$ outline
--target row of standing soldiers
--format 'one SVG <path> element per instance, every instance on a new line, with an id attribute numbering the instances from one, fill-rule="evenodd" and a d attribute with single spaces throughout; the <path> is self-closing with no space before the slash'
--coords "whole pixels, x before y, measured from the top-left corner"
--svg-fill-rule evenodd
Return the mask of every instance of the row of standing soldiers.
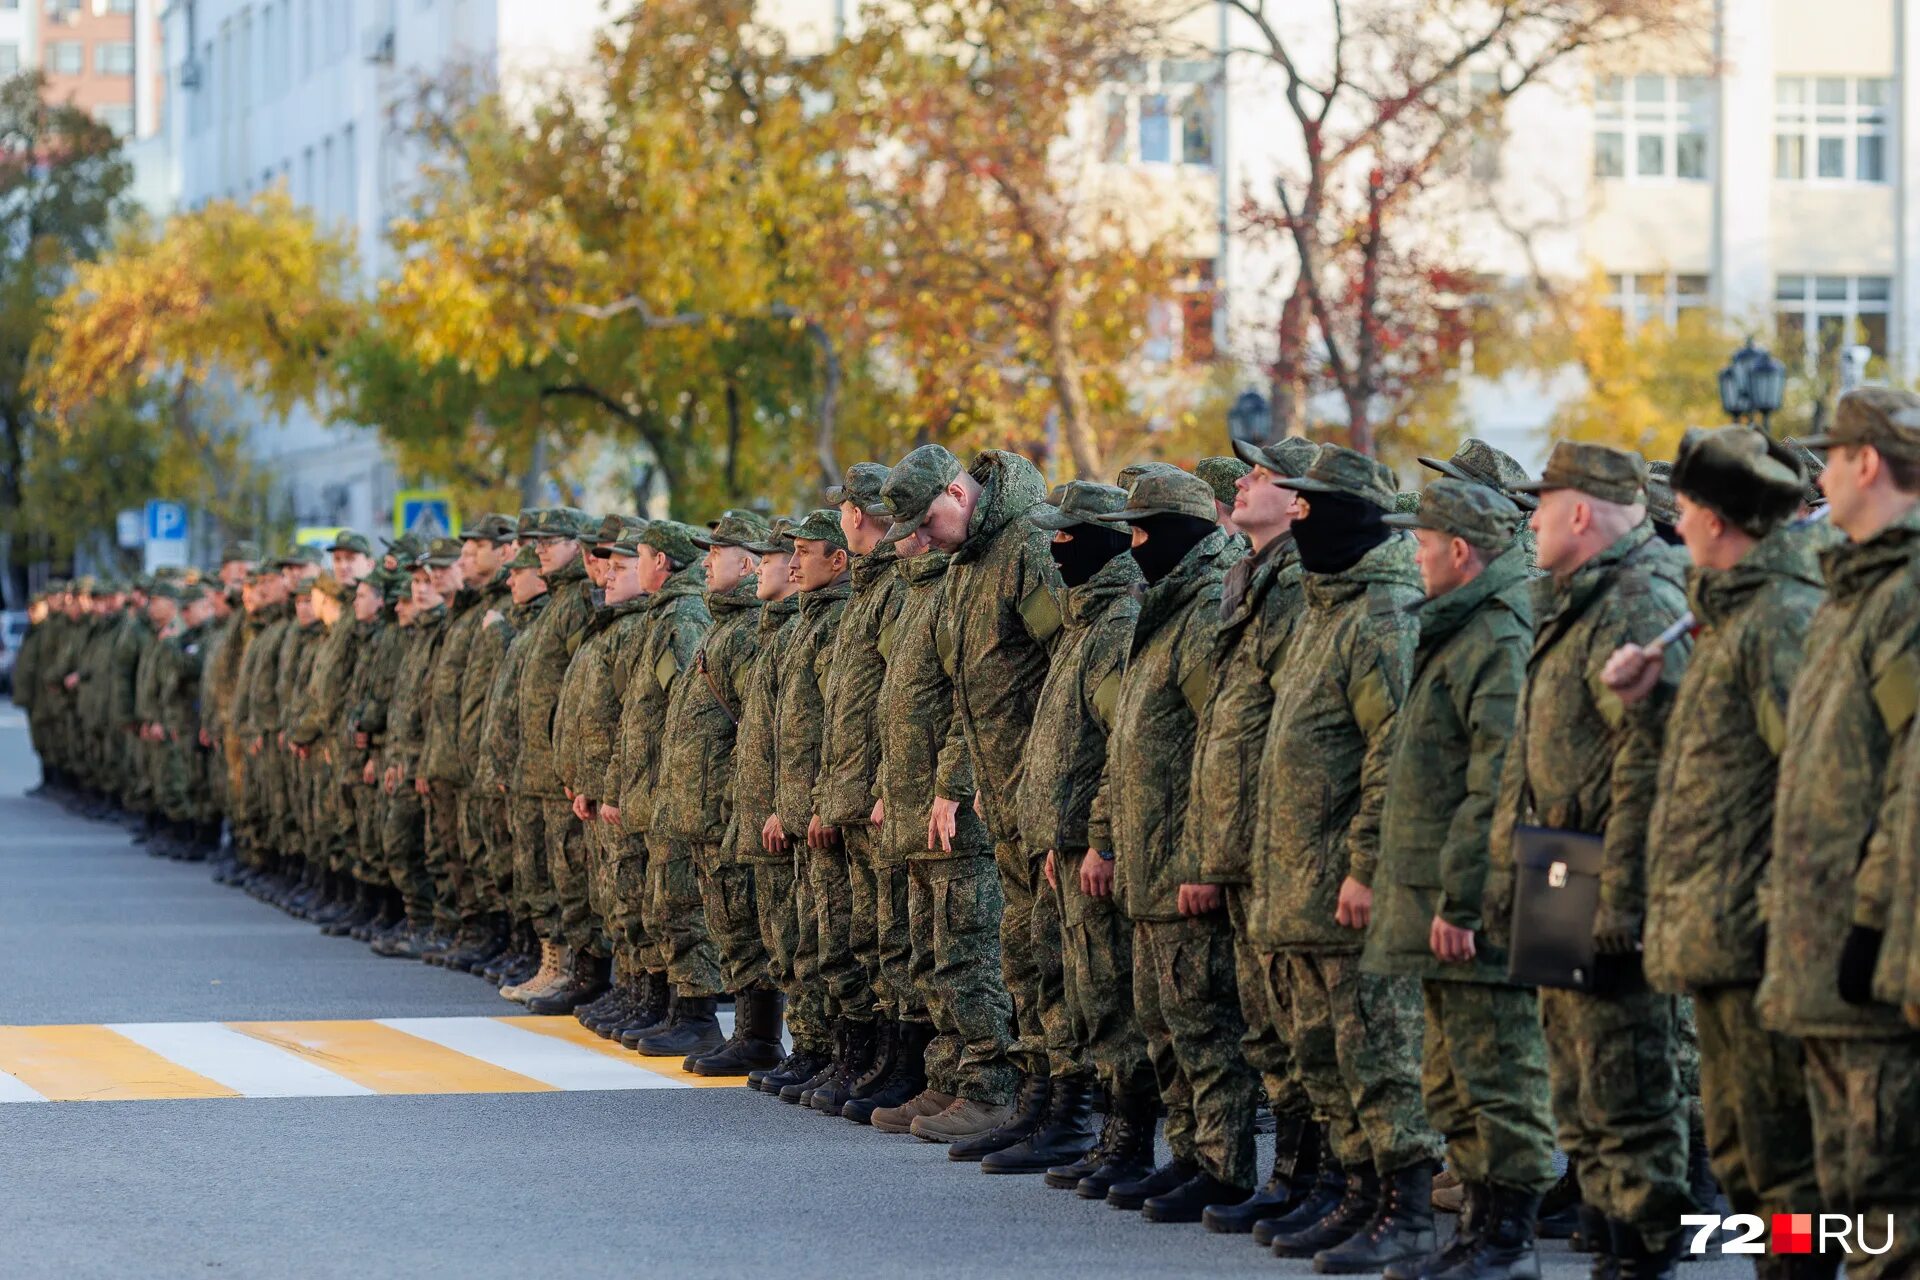
<path id="1" fill-rule="evenodd" d="M 1602 1278 L 1671 1275 L 1706 1156 L 1734 1212 L 1863 1214 L 1851 1275 L 1913 1276 L 1919 1266 L 1920 938 L 1920 748 L 1907 749 L 1920 679 L 1920 396 L 1868 387 L 1842 398 L 1831 434 L 1790 447 L 1744 427 L 1689 433 L 1671 465 L 1600 445 L 1559 444 L 1540 479 L 1469 439 L 1416 499 L 1373 459 L 1291 438 L 1183 469 L 1155 463 L 1053 489 L 1017 454 L 919 448 L 893 466 L 856 464 L 822 509 L 778 522 L 731 510 L 707 528 L 554 508 L 485 518 L 455 538 L 373 554 L 357 534 L 264 564 L 232 546 L 215 581 L 176 576 L 131 594 L 64 587 L 39 604 L 16 682 L 53 790 L 148 815 L 155 851 L 202 857 L 225 815 L 222 877 L 380 951 L 486 975 L 509 997 L 705 1075 L 743 1074 L 762 1091 L 1161 1220 L 1242 1233 L 1326 1273 L 1535 1277 L 1543 1196 L 1558 1194 Z M 1603 842 L 1591 981 L 1538 991 L 1510 977 L 1519 826 L 1583 833 Z M 1762 1276 L 1832 1276 L 1832 1254 L 1757 1258 Z M 1461 1223 L 1445 1249 L 1434 1238 L 1435 1187 L 1453 1181 Z M 1262 1108 L 1277 1128 L 1273 1168 L 1261 1183 L 1253 1139 Z M 715 1004 L 730 993 L 735 1027 L 723 1038 Z"/>

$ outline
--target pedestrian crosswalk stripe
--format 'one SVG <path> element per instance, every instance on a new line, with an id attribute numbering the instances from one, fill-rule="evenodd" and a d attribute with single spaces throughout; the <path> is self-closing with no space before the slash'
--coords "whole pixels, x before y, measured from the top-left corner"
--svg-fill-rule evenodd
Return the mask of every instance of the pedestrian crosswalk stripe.
<path id="1" fill-rule="evenodd" d="M 472 1017 L 298 1022 L 177 1023 L 0 1027 L 0 1103 L 260 1097 L 330 1097 L 378 1094 L 452 1094 L 739 1087 L 739 1078 L 708 1079 L 682 1071 L 679 1059 L 645 1059 L 599 1038 L 572 1018 Z"/>

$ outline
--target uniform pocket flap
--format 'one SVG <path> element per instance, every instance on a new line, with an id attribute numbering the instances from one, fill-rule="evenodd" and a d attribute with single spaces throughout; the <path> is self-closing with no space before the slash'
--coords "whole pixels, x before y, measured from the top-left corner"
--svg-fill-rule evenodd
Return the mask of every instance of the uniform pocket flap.
<path id="1" fill-rule="evenodd" d="M 1021 602 L 1018 611 L 1030 634 L 1036 641 L 1044 644 L 1060 630 L 1063 621 L 1058 606 L 1049 590 L 1043 585 L 1029 592 Z"/>

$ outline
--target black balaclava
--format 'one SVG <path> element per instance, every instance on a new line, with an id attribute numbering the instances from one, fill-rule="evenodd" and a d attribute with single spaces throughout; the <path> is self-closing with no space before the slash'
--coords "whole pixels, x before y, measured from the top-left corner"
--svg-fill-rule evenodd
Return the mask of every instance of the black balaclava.
<path id="1" fill-rule="evenodd" d="M 1124 529 L 1081 523 L 1070 528 L 1071 541 L 1049 543 L 1050 552 L 1068 588 L 1078 587 L 1088 581 L 1105 565 L 1128 549 L 1130 536 Z"/>
<path id="2" fill-rule="evenodd" d="M 1215 521 L 1184 514 L 1161 514 L 1144 517 L 1134 522 L 1148 533 L 1148 541 L 1132 549 L 1132 553 L 1149 585 L 1159 582 L 1170 574 L 1192 548 L 1218 527 Z"/>
<path id="3" fill-rule="evenodd" d="M 1373 503 L 1345 494 L 1313 493 L 1307 495 L 1308 516 L 1294 520 L 1292 528 L 1303 567 L 1307 572 L 1322 574 L 1341 573 L 1352 567 L 1368 552 L 1386 540 L 1392 532 L 1383 524 L 1384 511 Z"/>

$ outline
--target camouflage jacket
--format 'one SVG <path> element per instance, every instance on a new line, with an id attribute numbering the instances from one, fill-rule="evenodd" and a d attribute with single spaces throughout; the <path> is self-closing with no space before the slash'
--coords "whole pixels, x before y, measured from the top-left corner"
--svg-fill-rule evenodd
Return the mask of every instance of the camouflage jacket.
<path id="1" fill-rule="evenodd" d="M 351 611 L 344 611 L 323 637 L 313 657 L 309 675 L 291 715 L 288 736 L 290 743 L 308 747 L 335 741 L 341 726 L 347 681 L 351 673 L 358 625 Z"/>
<path id="2" fill-rule="evenodd" d="M 487 585 L 459 590 L 450 608 L 446 632 L 429 684 L 424 775 L 431 780 L 465 786 L 471 782 L 477 736 L 465 736 L 464 703 L 475 640 L 487 615 L 508 598 L 505 574 L 499 574 Z"/>
<path id="3" fill-rule="evenodd" d="M 403 630 L 407 638 L 393 685 L 382 752 L 382 766 L 400 766 L 403 784 L 408 786 L 420 776 L 424 758 L 426 725 L 432 667 L 446 632 L 447 610 L 443 603 L 416 615 L 411 626 Z"/>
<path id="4" fill-rule="evenodd" d="M 34 713 L 42 679 L 40 668 L 50 633 L 49 627 L 44 622 L 32 625 L 23 637 L 14 658 L 14 667 L 10 679 L 10 700 L 30 715 Z"/>
<path id="5" fill-rule="evenodd" d="M 117 729 L 140 722 L 137 705 L 140 663 L 156 637 L 153 627 L 141 613 L 129 609 L 111 636 L 108 660 L 108 681 L 104 711 L 107 724 Z"/>
<path id="6" fill-rule="evenodd" d="M 169 633 L 156 633 L 150 629 L 142 644 L 135 667 L 133 711 L 135 723 L 142 725 L 160 723 L 162 719 L 161 698 L 161 684 L 171 660 L 168 652 L 171 639 L 183 629 L 177 621 L 170 626 Z"/>
<path id="7" fill-rule="evenodd" d="M 305 687 L 310 679 L 314 659 L 325 638 L 324 627 L 317 621 L 302 625 L 296 621 L 282 646 L 278 672 L 275 678 L 275 701 L 277 707 L 274 732 L 277 736 L 294 728 L 294 713 L 303 701 Z"/>
<path id="8" fill-rule="evenodd" d="M 837 631 L 851 592 L 850 582 L 843 580 L 820 590 L 798 593 L 799 623 L 780 675 L 776 715 L 778 773 L 775 800 L 783 829 L 791 841 L 803 841 L 814 810 L 812 797 L 821 765 L 821 739 L 825 714 L 825 690 Z"/>
<path id="9" fill-rule="evenodd" d="M 610 708 L 604 705 L 596 709 L 599 717 L 610 718 L 616 732 L 612 738 L 602 737 L 595 755 L 598 762 L 590 779 L 577 780 L 581 760 L 586 751 L 580 724 L 591 667 L 580 660 L 589 643 L 598 640 L 603 646 L 607 641 L 607 628 L 619 619 L 630 615 L 640 606 L 638 601 L 629 601 L 610 612 L 600 587 L 591 587 L 588 595 L 594 609 L 581 633 L 578 646 L 563 675 L 555 701 L 552 722 L 553 760 L 564 791 L 569 798 L 576 792 L 617 803 L 617 795 L 604 794 L 605 780 L 617 734 L 620 701 L 613 699 Z M 591 787 L 579 785 L 590 780 Z"/>
<path id="10" fill-rule="evenodd" d="M 584 568 L 577 559 L 547 579 L 551 602 L 523 631 L 520 642 L 527 646 L 517 680 L 517 774 L 511 781 L 512 790 L 525 795 L 558 799 L 565 795 L 557 768 L 553 730 L 559 693 L 568 666 L 580 642 L 594 609 Z"/>
<path id="11" fill-rule="evenodd" d="M 755 594 L 756 581 L 749 578 L 727 593 L 706 592 L 704 611 L 712 620 L 677 679 L 673 677 L 658 740 L 651 830 L 673 839 L 712 844 L 721 842 L 729 825 L 734 751 L 749 673 L 758 644 L 760 603 Z M 657 631 L 651 646 L 660 655 L 672 654 L 679 662 L 678 646 L 692 617 L 690 611 Z"/>
<path id="12" fill-rule="evenodd" d="M 235 724 L 244 740 L 269 736 L 278 729 L 278 708 L 276 700 L 276 685 L 282 649 L 294 625 L 292 609 L 286 603 L 261 609 L 260 614 L 269 617 L 248 647 L 234 709 Z"/>
<path id="13" fill-rule="evenodd" d="M 901 562 L 900 574 L 907 590 L 893 621 L 882 633 L 879 648 L 886 667 L 879 700 L 885 712 L 880 721 L 881 754 L 873 791 L 885 805 L 876 862 L 891 866 L 901 861 L 990 856 L 992 847 L 983 822 L 971 809 L 974 786 L 971 760 L 954 706 L 952 683 L 941 657 L 948 555 L 931 550 Z M 927 830 L 931 805 L 936 796 L 959 803 L 951 849 L 928 849 Z"/>
<path id="14" fill-rule="evenodd" d="M 1413 609 L 1419 630 L 1410 690 L 1397 714 L 1380 825 L 1380 861 L 1373 878 L 1374 902 L 1362 965 L 1367 971 L 1443 980 L 1505 982 L 1505 955 L 1478 944 L 1474 962 L 1448 965 L 1433 957 L 1428 943 L 1434 917 L 1460 928 L 1482 932 L 1484 895 L 1489 871 L 1489 833 L 1532 636 L 1531 574 L 1527 548 L 1516 544 L 1490 562 L 1473 582 Z"/>
<path id="15" fill-rule="evenodd" d="M 349 763 L 362 766 L 368 756 L 379 756 L 385 749 L 393 691 L 409 645 L 411 629 L 400 625 L 396 618 L 384 613 L 366 643 L 356 648 L 356 661 L 348 692 L 349 707 L 345 731 Z M 353 737 L 362 732 L 368 736 L 369 746 L 364 752 L 353 748 Z"/>
<path id="16" fill-rule="evenodd" d="M 168 638 L 156 677 L 155 697 L 161 723 L 178 749 L 196 753 L 199 749 L 198 735 L 201 724 L 201 691 L 207 645 L 214 631 L 213 623 L 183 630 Z"/>
<path id="17" fill-rule="evenodd" d="M 232 708 L 246 651 L 259 630 L 244 611 L 236 608 L 223 624 L 216 624 L 217 632 L 210 641 L 203 679 L 203 721 L 211 736 L 222 740 L 229 734 Z"/>
<path id="18" fill-rule="evenodd" d="M 489 624 L 475 646 L 477 653 L 494 652 L 490 684 L 482 702 L 479 762 L 476 767 L 476 785 L 511 791 L 518 773 L 519 733 L 519 682 L 531 646 L 527 642 L 528 634 L 551 603 L 552 593 L 543 593 L 523 605 L 510 602 L 498 621 Z"/>
<path id="19" fill-rule="evenodd" d="M 1095 846 L 1115 852 L 1115 901 L 1131 920 L 1179 920 L 1178 888 L 1199 881 L 1198 861 L 1184 836 L 1196 727 L 1209 692 L 1223 578 L 1231 562 L 1227 535 L 1218 528 L 1196 544 L 1166 578 L 1142 589 L 1127 659 L 1113 708 L 1107 755 L 1087 834 Z"/>
<path id="20" fill-rule="evenodd" d="M 1646 836 L 1669 711 L 1692 644 L 1685 636 L 1666 648 L 1663 674 L 1649 697 L 1629 708 L 1602 683 L 1602 669 L 1620 645 L 1651 642 L 1684 612 L 1685 556 L 1660 541 L 1645 521 L 1566 579 L 1537 578 L 1534 585 L 1536 632 L 1512 744 L 1505 762 L 1492 839 L 1492 865 L 1486 911 L 1488 931 L 1496 947 L 1505 945 L 1510 927 L 1514 828 L 1522 823 L 1603 836 L 1604 848 L 1596 934 L 1641 934 L 1645 915 Z"/>
<path id="21" fill-rule="evenodd" d="M 113 652 L 123 617 L 94 618 L 89 624 L 84 639 L 78 647 L 77 669 L 80 677 L 75 709 L 83 724 L 91 734 L 105 734 L 112 726 L 114 682 Z"/>
<path id="22" fill-rule="evenodd" d="M 1339 886 L 1348 875 L 1370 885 L 1378 854 L 1378 831 L 1394 714 L 1406 697 L 1417 631 L 1409 606 L 1423 598 L 1410 537 L 1394 534 L 1341 574 L 1305 574 L 1303 609 L 1274 682 L 1274 702 L 1262 754 L 1260 796 L 1248 907 L 1249 936 L 1269 950 L 1358 951 L 1363 938 L 1335 922 Z"/>
<path id="23" fill-rule="evenodd" d="M 1773 806 L 1789 696 L 1801 667 L 1808 626 L 1824 591 L 1809 542 L 1784 529 L 1761 541 L 1735 567 L 1724 571 L 1693 569 L 1689 579 L 1689 601 L 1697 623 L 1694 647 L 1671 714 L 1648 836 L 1648 899 L 1644 962 L 1647 976 L 1656 988 L 1672 992 L 1760 980 L 1765 931 L 1760 891 L 1772 853 Z"/>
<path id="24" fill-rule="evenodd" d="M 1903 1028 L 1898 1009 L 1885 1004 L 1856 1007 L 1841 1001 L 1837 987 L 1838 957 L 1850 924 L 1887 930 L 1895 864 L 1914 857 L 1915 845 L 1898 843 L 1913 827 L 1902 820 L 1900 758 L 1920 695 L 1920 506 L 1866 542 L 1832 546 L 1820 556 L 1829 594 L 1810 624 L 1802 669 L 1790 699 L 1776 795 L 1773 854 L 1765 894 L 1769 946 L 1757 1007 L 1766 1026 L 1793 1035 L 1831 1037 L 1885 1036 Z"/>
<path id="25" fill-rule="evenodd" d="M 372 728 L 362 729 L 357 726 L 372 669 L 380 656 L 383 632 L 390 625 L 379 618 L 365 623 L 344 616 L 340 623 L 354 633 L 346 651 L 346 668 L 340 678 L 336 717 L 326 725 L 326 741 L 341 781 L 349 785 L 357 784 L 370 749 L 356 747 L 354 740 L 357 731 L 373 732 Z"/>
<path id="26" fill-rule="evenodd" d="M 664 775 L 659 771 L 667 713 L 674 690 L 689 680 L 705 683 L 694 669 L 694 659 L 713 620 L 705 599 L 706 581 L 703 563 L 696 563 L 671 575 L 659 591 L 648 597 L 640 650 L 624 695 L 614 766 L 625 830 L 632 833 L 648 832 L 656 803 L 655 788 Z"/>
<path id="27" fill-rule="evenodd" d="M 852 592 L 837 630 L 824 699 L 820 773 L 815 785 L 814 811 L 829 826 L 867 826 L 873 805 L 873 785 L 881 751 L 881 708 L 879 693 L 886 669 L 877 644 L 884 630 L 894 621 L 907 589 L 894 545 L 884 544 L 852 562 Z"/>
<path id="28" fill-rule="evenodd" d="M 1290 533 L 1267 545 L 1260 554 L 1240 559 L 1226 573 L 1216 636 L 1212 687 L 1198 725 L 1189 792 L 1190 815 L 1185 830 L 1203 883 L 1244 885 L 1250 882 L 1260 761 L 1273 701 L 1273 682 L 1301 611 L 1303 575 Z"/>
<path id="29" fill-rule="evenodd" d="M 791 852 L 768 854 L 760 843 L 765 820 L 775 811 L 778 774 L 778 700 L 781 677 L 799 626 L 798 597 L 792 596 L 763 606 L 758 615 L 756 654 L 746 675 L 733 756 L 730 823 L 723 843 L 733 859 L 741 861 L 791 860 Z"/>
<path id="30" fill-rule="evenodd" d="M 1104 829 L 1095 837 L 1087 829 L 1107 759 L 1109 730 L 1141 606 L 1135 589 L 1145 585 L 1134 557 L 1122 553 L 1100 568 L 1088 581 L 1067 591 L 1064 624 L 1054 641 L 1052 660 L 1036 702 L 1017 794 L 1020 840 L 1035 855 L 1050 849 L 1076 858 L 1089 847 L 1112 849 Z"/>
<path id="31" fill-rule="evenodd" d="M 988 825 L 997 840 L 1013 841 L 1018 835 L 1016 791 L 1026 737 L 1049 664 L 1048 645 L 1061 625 L 1057 575 L 1047 545 L 1051 535 L 1022 518 L 1047 495 L 1045 479 L 1031 462 L 1013 453 L 987 450 L 975 461 L 970 473 L 983 486 L 965 541 L 952 557 L 946 578 L 948 597 L 945 615 L 957 703 Z"/>
<path id="32" fill-rule="evenodd" d="M 620 804 L 617 763 L 623 703 L 643 653 L 650 597 L 642 596 L 610 605 L 601 603 L 588 623 L 564 683 L 555 725 L 555 762 L 568 793 L 585 796 L 596 803 Z M 629 828 L 643 831 L 644 823 Z"/>

